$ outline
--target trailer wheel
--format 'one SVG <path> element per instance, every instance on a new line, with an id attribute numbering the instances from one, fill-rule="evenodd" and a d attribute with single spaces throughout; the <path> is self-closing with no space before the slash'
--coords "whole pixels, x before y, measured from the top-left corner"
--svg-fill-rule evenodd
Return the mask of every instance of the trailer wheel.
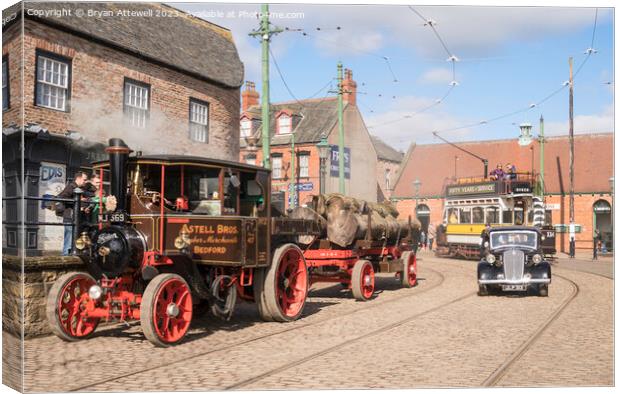
<path id="1" fill-rule="evenodd" d="M 256 305 L 260 316 L 263 321 L 273 321 L 273 317 L 272 317 L 266 304 L 265 293 L 264 289 L 265 285 L 266 268 L 254 268 L 253 287 L 253 292 Z"/>
<path id="2" fill-rule="evenodd" d="M 183 339 L 189 328 L 192 318 L 192 296 L 187 282 L 178 274 L 159 274 L 149 282 L 143 295 L 140 307 L 140 320 L 142 329 L 147 339 L 156 346 L 165 347 L 175 344 Z"/>
<path id="3" fill-rule="evenodd" d="M 351 289 L 355 299 L 364 301 L 370 299 L 374 293 L 375 281 L 373 266 L 369 260 L 358 260 L 354 265 L 351 276 Z"/>
<path id="4" fill-rule="evenodd" d="M 300 248 L 293 244 L 286 244 L 277 248 L 273 256 L 272 263 L 266 273 L 264 289 L 264 293 L 267 309 L 274 321 L 285 322 L 296 320 L 301 314 L 305 305 L 308 289 L 308 273 L 303 253 Z"/>
<path id="5" fill-rule="evenodd" d="M 416 254 L 410 251 L 407 251 L 402 254 L 401 259 L 403 266 L 403 270 L 400 276 L 401 281 L 401 285 L 406 288 L 414 287 L 417 283 L 417 263 Z"/>
<path id="6" fill-rule="evenodd" d="M 65 341 L 74 341 L 87 338 L 94 332 L 99 322 L 100 318 L 88 318 L 84 317 L 84 309 L 89 299 L 88 292 L 90 287 L 96 283 L 95 279 L 89 274 L 80 272 L 72 272 L 63 275 L 55 281 L 48 295 L 46 305 L 46 314 L 53 333 Z"/>

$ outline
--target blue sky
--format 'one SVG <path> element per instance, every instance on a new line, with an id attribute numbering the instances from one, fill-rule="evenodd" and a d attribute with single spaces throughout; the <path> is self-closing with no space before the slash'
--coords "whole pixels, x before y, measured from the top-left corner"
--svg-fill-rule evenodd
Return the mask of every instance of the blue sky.
<path id="1" fill-rule="evenodd" d="M 448 91 L 452 76 L 448 54 L 429 26 L 425 26 L 422 18 L 404 5 L 382 6 L 284 4 L 270 6 L 270 12 L 303 13 L 290 18 L 272 19 L 273 24 L 282 28 L 303 29 L 307 35 L 297 31 L 283 32 L 272 39 L 272 52 L 294 96 L 301 99 L 313 95 L 332 80 L 335 89 L 336 64 L 340 59 L 346 68 L 351 68 L 358 85 L 358 102 L 369 130 L 397 148 L 405 150 L 411 142 L 424 143 L 439 142 L 431 133 L 478 123 L 528 106 L 539 101 L 568 80 L 568 57 L 573 55 L 575 71 L 586 56 L 582 53 L 590 47 L 595 19 L 595 8 L 538 7 L 412 6 L 419 14 L 436 22 L 435 28 L 451 53 L 460 59 L 455 65 L 457 85 L 442 102 L 421 113 L 415 113 L 434 103 Z M 593 47 L 598 51 L 591 55 L 575 80 L 575 132 L 613 132 L 613 113 L 614 66 L 613 59 L 613 11 L 609 8 L 599 8 Z M 178 7 L 231 30 L 246 70 L 245 79 L 255 81 L 260 92 L 260 42 L 248 35 L 259 23 L 250 13 L 260 10 L 260 4 L 176 3 Z M 456 141 L 518 137 L 518 124 L 528 122 L 534 125 L 534 134 L 538 134 L 538 118 L 544 114 L 546 134 L 565 134 L 568 129 L 568 87 L 537 108 L 477 127 L 467 127 L 441 133 L 445 138 Z M 271 100 L 275 102 L 293 100 L 271 62 Z M 316 96 L 325 97 L 330 89 L 326 88 Z M 224 16 L 213 15 L 219 10 Z"/>

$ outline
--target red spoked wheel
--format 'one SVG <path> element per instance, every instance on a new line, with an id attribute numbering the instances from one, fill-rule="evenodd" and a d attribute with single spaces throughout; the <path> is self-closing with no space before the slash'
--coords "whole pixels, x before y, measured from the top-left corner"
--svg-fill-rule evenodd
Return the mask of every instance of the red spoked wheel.
<path id="1" fill-rule="evenodd" d="M 370 299 L 374 293 L 375 283 L 375 279 L 374 270 L 371 262 L 367 260 L 358 260 L 354 265 L 351 276 L 351 287 L 353 295 L 355 299 L 365 301 Z"/>
<path id="2" fill-rule="evenodd" d="M 285 322 L 296 320 L 301 314 L 305 305 L 308 289 L 308 273 L 303 252 L 295 244 L 286 244 L 277 248 L 273 256 L 272 263 L 267 272 L 265 279 L 264 292 L 267 309 L 274 321 Z"/>
<path id="3" fill-rule="evenodd" d="M 91 300 L 88 294 L 89 288 L 96 283 L 95 279 L 87 273 L 73 272 L 61 276 L 53 285 L 48 295 L 46 306 L 47 319 L 50 324 L 53 333 L 62 339 L 68 341 L 74 341 L 86 338 L 94 332 L 99 322 L 99 318 L 88 318 L 86 309 L 88 304 Z"/>
<path id="4" fill-rule="evenodd" d="M 147 339 L 155 345 L 161 347 L 169 346 L 177 343 L 183 339 L 189 328 L 192 318 L 192 310 L 193 304 L 190 289 L 186 281 L 177 274 L 160 274 L 150 281 L 145 290 L 140 307 L 140 318 L 143 331 Z"/>
<path id="5" fill-rule="evenodd" d="M 400 272 L 401 285 L 406 288 L 414 287 L 417 283 L 417 261 L 416 256 L 412 251 L 407 251 L 402 254 L 401 259 L 403 266 L 403 271 Z"/>

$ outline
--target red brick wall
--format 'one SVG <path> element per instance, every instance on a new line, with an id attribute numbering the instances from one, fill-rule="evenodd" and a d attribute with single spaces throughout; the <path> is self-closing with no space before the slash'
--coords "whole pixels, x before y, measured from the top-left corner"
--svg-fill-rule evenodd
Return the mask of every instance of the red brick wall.
<path id="1" fill-rule="evenodd" d="M 239 152 L 239 89 L 227 89 L 148 62 L 135 57 L 52 28 L 34 21 L 26 20 L 24 42 L 24 105 L 26 122 L 37 122 L 52 132 L 64 133 L 68 130 L 77 131 L 90 141 L 104 142 L 111 137 L 122 137 L 135 150 L 141 150 L 145 153 L 167 153 L 190 154 L 232 160 L 237 160 Z M 65 112 L 34 106 L 35 62 L 35 49 L 41 49 L 71 58 L 72 62 L 71 111 Z M 150 120 L 147 129 L 132 128 L 123 118 L 123 86 L 125 77 L 151 84 L 150 111 Z M 208 102 L 210 106 L 209 144 L 189 140 L 189 97 Z M 16 118 L 7 115 L 3 121 L 3 126 Z M 11 41 L 9 48 L 15 44 Z"/>
<path id="2" fill-rule="evenodd" d="M 298 191 L 298 204 L 302 205 L 307 202 L 311 201 L 311 196 L 320 193 L 320 160 L 318 150 L 314 144 L 307 144 L 297 145 L 296 143 L 295 149 L 298 155 L 301 152 L 310 152 L 308 170 L 308 177 L 299 177 L 294 181 L 297 183 L 313 183 L 313 188 L 309 191 Z M 271 146 L 271 154 L 282 154 L 282 171 L 281 169 L 282 179 L 272 179 L 272 192 L 282 191 L 286 191 L 286 206 L 288 207 L 291 177 L 291 151 L 290 146 Z M 256 164 L 261 166 L 262 160 L 262 150 L 259 149 L 256 153 Z M 240 154 L 239 160 L 246 163 L 246 157 L 249 152 L 244 149 Z M 297 158 L 295 165 L 297 174 L 299 174 L 299 162 Z"/>
<path id="3" fill-rule="evenodd" d="M 12 123 L 21 126 L 22 122 L 21 109 L 22 109 L 21 90 L 21 78 L 22 52 L 20 36 L 20 25 L 16 23 L 3 32 L 3 46 L 2 55 L 8 57 L 9 81 L 9 94 L 10 98 L 9 105 L 9 109 L 3 112 L 3 128 Z"/>

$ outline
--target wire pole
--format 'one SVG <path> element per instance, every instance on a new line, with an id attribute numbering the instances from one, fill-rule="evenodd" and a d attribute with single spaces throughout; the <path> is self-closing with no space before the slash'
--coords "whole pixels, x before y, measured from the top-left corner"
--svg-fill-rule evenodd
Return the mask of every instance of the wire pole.
<path id="1" fill-rule="evenodd" d="M 541 113 L 540 122 L 540 134 L 539 138 L 540 152 L 540 196 L 544 198 L 544 190 L 545 186 L 544 177 L 544 146 L 545 142 L 544 133 L 544 119 Z"/>
<path id="2" fill-rule="evenodd" d="M 569 83 L 569 144 L 570 148 L 569 155 L 569 216 L 570 224 L 574 224 L 574 136 L 573 113 L 573 58 L 569 57 L 569 70 L 570 74 Z"/>
<path id="3" fill-rule="evenodd" d="M 279 28 L 270 29 L 269 14 L 269 8 L 267 4 L 261 6 L 261 14 L 260 28 L 248 34 L 251 36 L 261 38 L 262 50 L 262 95 L 261 99 L 262 113 L 261 119 L 262 123 L 262 138 L 263 166 L 266 168 L 271 168 L 270 161 L 270 110 L 269 81 L 269 42 L 272 35 L 282 32 L 284 30 Z"/>
<path id="4" fill-rule="evenodd" d="M 295 141 L 295 134 L 291 132 L 291 177 L 290 190 L 289 195 L 290 193 L 290 197 L 289 208 L 295 208 L 296 206 L 296 167 L 295 169 L 296 164 Z"/>
<path id="5" fill-rule="evenodd" d="M 338 114 L 339 136 L 339 193 L 345 195 L 345 169 L 344 146 L 344 142 L 345 134 L 344 136 L 343 113 L 343 67 L 342 62 L 338 62 L 337 68 L 338 88 Z"/>

